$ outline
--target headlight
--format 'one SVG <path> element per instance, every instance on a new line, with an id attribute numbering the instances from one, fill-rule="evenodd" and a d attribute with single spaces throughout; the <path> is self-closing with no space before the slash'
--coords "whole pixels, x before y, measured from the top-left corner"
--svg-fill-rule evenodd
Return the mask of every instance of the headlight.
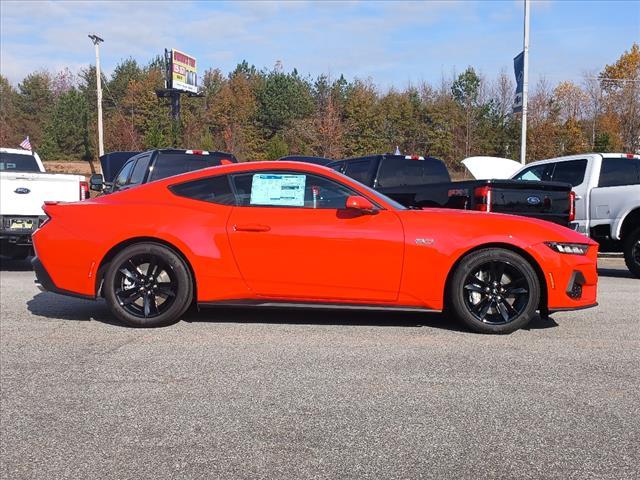
<path id="1" fill-rule="evenodd" d="M 552 242 L 544 242 L 547 246 L 559 253 L 580 255 L 584 255 L 588 252 L 589 244 L 568 243 Z"/>

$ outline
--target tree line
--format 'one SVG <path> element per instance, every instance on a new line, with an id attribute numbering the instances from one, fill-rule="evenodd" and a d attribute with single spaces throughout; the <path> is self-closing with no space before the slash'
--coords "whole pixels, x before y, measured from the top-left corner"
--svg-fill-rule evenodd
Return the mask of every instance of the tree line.
<path id="1" fill-rule="evenodd" d="M 132 59 L 121 60 L 109 78 L 103 78 L 105 151 L 132 150 L 172 147 L 230 151 L 242 161 L 273 159 L 289 154 L 312 155 L 336 158 L 393 151 L 398 147 L 402 153 L 432 155 L 443 159 L 451 168 L 458 169 L 460 160 L 471 155 L 489 155 L 518 159 L 522 116 L 511 114 L 515 87 L 510 75 L 503 71 L 491 80 L 479 74 L 471 67 L 434 85 L 426 82 L 400 90 L 392 88 L 382 92 L 371 80 L 302 76 L 295 69 L 287 73 L 279 62 L 273 68 L 260 70 L 244 61 L 227 75 L 217 69 L 206 70 L 201 78 L 202 98 L 183 97 L 180 123 L 172 122 L 168 100 L 157 98 L 155 91 L 164 86 L 164 58 L 157 57 L 144 66 Z M 528 160 L 593 151 L 640 152 L 640 47 L 636 44 L 604 68 L 585 74 L 581 82 L 563 81 L 552 87 L 544 78 L 530 89 L 528 116 Z M 92 66 L 78 73 L 37 71 L 28 75 L 16 87 L 0 75 L 0 147 L 16 147 L 28 135 L 34 148 L 47 160 L 87 160 L 96 158 L 96 69 Z"/>

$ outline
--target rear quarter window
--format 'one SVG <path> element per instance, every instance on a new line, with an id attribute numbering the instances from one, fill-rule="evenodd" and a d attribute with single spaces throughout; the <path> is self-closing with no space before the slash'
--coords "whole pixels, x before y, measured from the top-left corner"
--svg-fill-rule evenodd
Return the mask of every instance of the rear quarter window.
<path id="1" fill-rule="evenodd" d="M 224 205 L 236 205 L 235 198 L 230 185 L 228 175 L 221 176 L 209 177 L 170 186 L 169 189 L 176 195 L 187 198 Z"/>

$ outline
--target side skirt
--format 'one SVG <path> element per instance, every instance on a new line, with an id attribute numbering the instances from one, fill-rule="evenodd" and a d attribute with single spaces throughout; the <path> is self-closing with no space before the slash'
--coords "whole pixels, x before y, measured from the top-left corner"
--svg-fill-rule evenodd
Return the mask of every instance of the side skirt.
<path id="1" fill-rule="evenodd" d="M 198 307 L 208 308 L 211 307 L 246 307 L 269 308 L 319 309 L 338 310 L 392 311 L 418 312 L 429 313 L 440 313 L 441 310 L 428 309 L 421 307 L 371 304 L 367 304 L 308 302 L 298 302 L 246 299 L 240 299 L 238 300 L 229 300 L 210 302 L 198 302 Z"/>

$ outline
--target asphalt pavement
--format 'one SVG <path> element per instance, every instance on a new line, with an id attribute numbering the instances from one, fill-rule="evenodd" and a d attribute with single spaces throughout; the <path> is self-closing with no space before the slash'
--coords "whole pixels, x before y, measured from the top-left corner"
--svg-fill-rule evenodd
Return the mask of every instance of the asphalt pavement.
<path id="1" fill-rule="evenodd" d="M 179 324 L 161 329 L 131 329 L 116 323 L 103 302 L 91 302 L 37 291 L 28 263 L 2 262 L 0 276 L 0 476 L 9 479 L 325 479 L 486 479 L 631 479 L 640 477 L 640 280 L 630 277 L 619 258 L 601 259 L 599 308 L 554 314 L 551 320 L 538 319 L 528 328 L 503 337 L 472 334 L 441 314 L 237 309 L 214 309 L 192 314 Z"/>

